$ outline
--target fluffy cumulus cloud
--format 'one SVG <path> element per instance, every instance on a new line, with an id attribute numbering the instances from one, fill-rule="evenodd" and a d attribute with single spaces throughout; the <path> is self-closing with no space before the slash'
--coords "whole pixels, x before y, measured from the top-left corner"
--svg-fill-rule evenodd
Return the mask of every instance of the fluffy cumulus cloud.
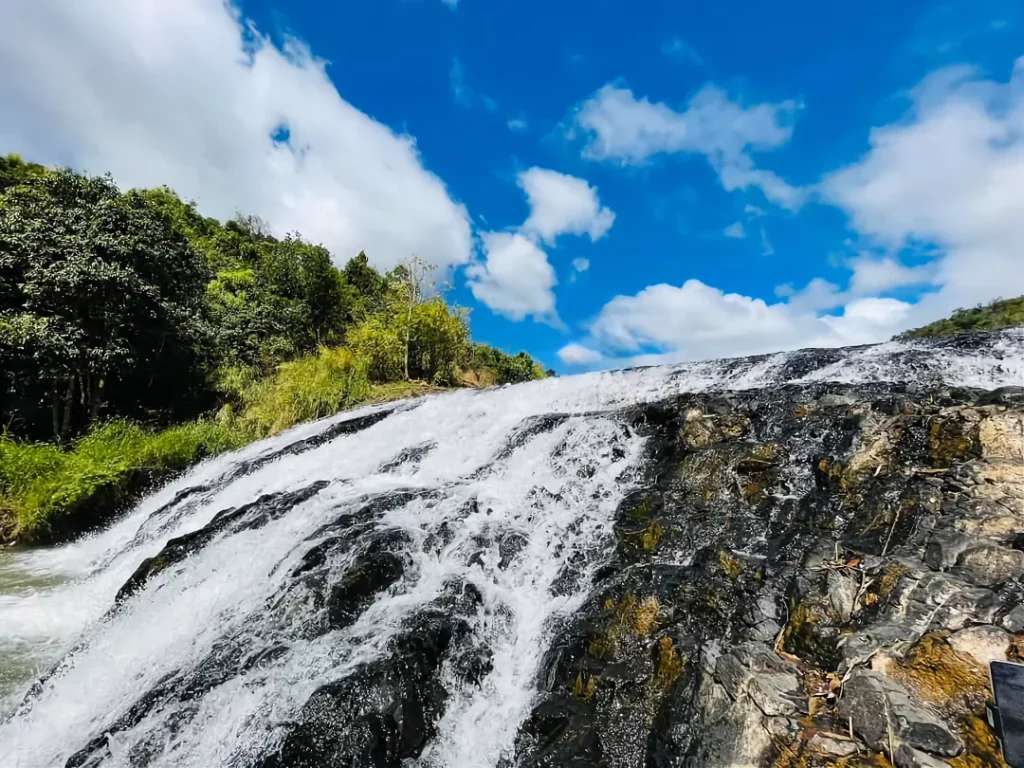
<path id="1" fill-rule="evenodd" d="M 588 339 L 565 346 L 559 356 L 566 364 L 586 367 L 636 364 L 745 355 L 810 346 L 836 346 L 877 340 L 880 334 L 887 334 L 905 318 L 910 306 L 902 301 L 885 298 L 864 298 L 851 301 L 838 314 L 820 315 L 813 309 L 784 301 L 768 303 L 761 299 L 724 291 L 692 278 L 679 286 L 660 284 L 649 286 L 636 294 L 617 296 L 607 303 L 590 325 Z M 590 357 L 579 354 L 577 347 L 593 353 Z"/>
<path id="2" fill-rule="evenodd" d="M 481 235 L 485 258 L 467 268 L 468 284 L 475 297 L 497 313 L 514 320 L 521 320 L 527 317 L 561 327 L 555 304 L 554 287 L 557 283 L 555 272 L 542 245 L 552 245 L 560 235 L 587 235 L 594 242 L 608 233 L 615 217 L 611 210 L 601 205 L 596 188 L 582 179 L 547 169 L 533 167 L 519 174 L 518 183 L 526 194 L 530 207 L 529 217 L 516 231 L 508 233 L 491 232 Z M 590 261 L 578 256 L 572 261 L 573 274 L 589 269 Z"/>
<path id="3" fill-rule="evenodd" d="M 658 154 L 687 153 L 704 155 L 717 172 L 724 189 L 730 190 L 758 187 L 770 201 L 787 208 L 796 208 L 804 201 L 805 192 L 789 184 L 773 172 L 757 168 L 752 157 L 753 152 L 775 149 L 785 144 L 791 137 L 793 116 L 797 108 L 796 102 L 764 103 L 746 107 L 730 99 L 723 90 L 713 85 L 704 86 L 692 98 L 684 110 L 679 111 L 666 104 L 636 97 L 630 89 L 608 83 L 582 103 L 576 113 L 574 131 L 581 131 L 589 139 L 583 153 L 592 159 L 616 161 L 625 164 L 639 164 Z"/>
<path id="4" fill-rule="evenodd" d="M 227 219 L 237 212 L 257 214 L 280 232 L 295 230 L 328 246 L 340 261 L 364 249 L 378 267 L 391 267 L 414 252 L 443 268 L 468 262 L 473 247 L 469 221 L 465 208 L 452 199 L 441 180 L 425 169 L 412 137 L 396 133 L 343 100 L 329 79 L 321 61 L 294 39 L 279 47 L 261 35 L 222 0 L 82 0 L 66 3 L 5 3 L 0 10 L 0 27 L 18 31 L 0 46 L 0 98 L 6 113 L 0 124 L 0 146 L 38 162 L 66 164 L 95 173 L 110 171 L 122 186 L 169 185 L 207 214 Z"/>
<path id="5" fill-rule="evenodd" d="M 999 295 L 1008 296 L 1024 293 L 1024 193 L 1024 58 L 1020 58 L 1006 83 L 985 79 L 969 68 L 959 67 L 935 72 L 912 92 L 912 110 L 905 120 L 871 131 L 869 151 L 861 160 L 826 177 L 821 186 L 823 197 L 847 211 L 854 229 L 890 250 L 922 242 L 938 248 L 939 256 L 930 263 L 913 271 L 883 261 L 855 275 L 854 284 L 906 283 L 926 279 L 939 289 L 921 300 L 915 308 L 915 316 L 928 318 Z"/>
<path id="6" fill-rule="evenodd" d="M 553 289 L 557 282 L 555 272 L 548 260 L 547 254 L 531 239 L 519 233 L 501 232 L 488 232 L 481 235 L 484 259 L 467 267 L 470 288 L 475 298 L 499 314 L 513 320 L 521 320 L 529 316 L 539 321 L 557 325 L 559 321 L 556 310 Z"/>
<path id="7" fill-rule="evenodd" d="M 558 236 L 564 234 L 588 235 L 593 242 L 605 235 L 613 224 L 615 216 L 613 212 L 600 204 L 597 190 L 583 179 L 544 168 L 533 167 L 519 174 L 518 183 L 527 195 L 531 213 L 522 226 L 523 231 L 548 243 L 553 243 Z"/>
<path id="8" fill-rule="evenodd" d="M 602 353 L 578 343 L 571 343 L 566 345 L 559 350 L 558 355 L 562 362 L 568 365 L 575 366 L 586 366 L 599 364 L 603 359 Z"/>
<path id="9" fill-rule="evenodd" d="M 775 302 L 727 292 L 693 279 L 679 285 L 658 284 L 608 301 L 588 326 L 585 338 L 567 347 L 563 362 L 580 366 L 604 366 L 665 360 L 710 358 L 808 346 L 827 346 L 878 341 L 907 328 L 933 320 L 959 307 L 1024 292 L 1024 271 L 1020 245 L 1024 238 L 1024 57 L 1005 82 L 987 79 L 962 66 L 934 73 L 911 92 L 910 107 L 903 120 L 872 130 L 867 154 L 850 165 L 826 175 L 815 191 L 820 200 L 843 208 L 866 251 L 844 262 L 849 274 L 844 287 L 818 277 L 798 290 L 789 285 L 777 287 Z M 681 141 L 670 132 L 632 145 L 647 147 L 639 155 Z M 598 145 L 602 153 L 626 152 L 628 134 Z M 910 288 L 921 296 L 913 301 L 895 298 L 892 293 Z M 899 257 L 908 248 L 918 254 L 913 266 Z M 649 105 L 667 125 L 672 123 L 661 105 Z M 580 346 L 601 357 L 579 355 Z"/>

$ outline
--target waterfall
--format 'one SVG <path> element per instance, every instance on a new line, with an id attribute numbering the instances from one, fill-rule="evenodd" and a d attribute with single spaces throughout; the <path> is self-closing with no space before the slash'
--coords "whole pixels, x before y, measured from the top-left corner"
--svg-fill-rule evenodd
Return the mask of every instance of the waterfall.
<path id="1" fill-rule="evenodd" d="M 402 717 L 425 721 L 409 729 L 407 766 L 483 768 L 510 764 L 518 730 L 535 699 L 542 662 L 560 625 L 578 611 L 614 544 L 611 531 L 617 507 L 644 478 L 647 435 L 632 409 L 689 392 L 737 390 L 824 381 L 929 383 L 982 388 L 1024 384 L 1024 332 L 1008 330 L 971 343 L 899 342 L 841 350 L 817 350 L 557 378 L 482 391 L 465 390 L 344 412 L 205 462 L 142 500 L 108 529 L 64 546 L 0 554 L 0 660 L 9 683 L 0 707 L 0 765 L 27 768 L 55 766 L 268 766 L 306 763 L 273 762 L 295 742 L 296 724 L 328 716 L 344 724 L 394 685 L 415 685 L 421 700 Z M 423 661 L 392 674 L 388 665 L 412 642 Z M 325 686 L 335 693 L 331 703 L 320 703 Z"/>

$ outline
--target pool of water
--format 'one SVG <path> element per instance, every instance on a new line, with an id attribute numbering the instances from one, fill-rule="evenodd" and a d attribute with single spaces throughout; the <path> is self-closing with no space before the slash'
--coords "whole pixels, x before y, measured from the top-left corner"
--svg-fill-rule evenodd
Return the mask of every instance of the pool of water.
<path id="1" fill-rule="evenodd" d="M 53 636 L 40 626 L 40 618 L 45 624 L 47 616 L 38 614 L 46 611 L 45 598 L 54 589 L 68 580 L 68 576 L 55 570 L 39 567 L 40 561 L 45 561 L 46 549 L 26 550 L 15 548 L 0 548 L 0 717 L 9 712 L 17 703 L 25 689 L 57 660 L 66 648 L 66 639 Z"/>

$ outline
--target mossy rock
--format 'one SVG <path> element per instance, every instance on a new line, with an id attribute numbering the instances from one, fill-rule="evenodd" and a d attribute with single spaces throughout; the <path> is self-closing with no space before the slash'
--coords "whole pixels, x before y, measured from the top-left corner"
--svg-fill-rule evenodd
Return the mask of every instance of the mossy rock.
<path id="1" fill-rule="evenodd" d="M 950 467 L 957 463 L 980 456 L 981 448 L 978 422 L 959 416 L 940 416 L 932 419 L 928 427 L 928 451 L 933 467 Z"/>
<path id="2" fill-rule="evenodd" d="M 842 659 L 838 644 L 840 634 L 836 626 L 837 618 L 830 606 L 811 600 L 804 600 L 792 608 L 782 636 L 782 649 L 823 670 L 835 670 Z"/>

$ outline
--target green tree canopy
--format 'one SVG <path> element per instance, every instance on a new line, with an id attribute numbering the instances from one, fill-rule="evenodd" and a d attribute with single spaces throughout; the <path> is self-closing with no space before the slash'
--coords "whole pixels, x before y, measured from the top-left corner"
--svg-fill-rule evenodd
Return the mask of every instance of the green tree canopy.
<path id="1" fill-rule="evenodd" d="M 49 405 L 51 428 L 60 437 L 96 418 L 111 402 L 128 412 L 163 406 L 168 399 L 181 402 L 201 388 L 206 331 L 201 295 L 209 275 L 204 262 L 166 217 L 137 193 L 121 194 L 108 177 L 87 177 L 66 170 L 30 178 L 5 190 L 0 197 L 0 321 L 9 332 L 2 334 L 1 351 L 8 372 L 7 395 L 21 401 L 23 417 L 38 421 L 42 406 Z"/>

